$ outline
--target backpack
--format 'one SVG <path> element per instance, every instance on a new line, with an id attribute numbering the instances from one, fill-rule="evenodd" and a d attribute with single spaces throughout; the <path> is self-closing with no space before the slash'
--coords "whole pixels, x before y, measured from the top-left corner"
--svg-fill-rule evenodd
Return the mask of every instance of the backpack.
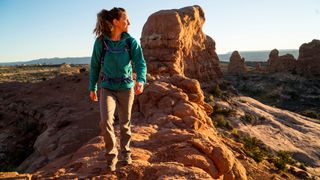
<path id="1" fill-rule="evenodd" d="M 126 42 L 125 47 L 121 49 L 122 48 L 109 48 L 108 43 L 104 40 L 104 36 L 102 34 L 99 38 L 103 45 L 102 47 L 102 51 L 100 59 L 99 59 L 101 67 L 103 67 L 104 63 L 104 58 L 107 52 L 121 52 L 128 51 L 130 60 L 132 60 L 131 50 L 131 46 L 132 44 L 133 38 L 127 38 L 125 42 Z M 100 75 L 100 77 L 101 81 L 106 81 L 112 84 L 112 83 L 117 82 L 122 82 L 129 83 L 133 80 L 129 77 L 117 78 L 110 78 L 105 75 L 101 70 Z"/>
<path id="2" fill-rule="evenodd" d="M 128 51 L 130 60 L 132 60 L 131 49 L 131 47 L 133 39 L 131 38 L 127 38 L 125 42 L 126 42 L 125 46 L 126 47 L 121 49 L 119 48 L 109 48 L 108 43 L 104 40 L 104 36 L 102 35 L 98 37 L 100 38 L 99 39 L 102 43 L 103 44 L 101 56 L 99 60 L 102 68 L 104 64 L 104 58 L 107 52 L 115 51 L 119 52 L 124 51 Z"/>

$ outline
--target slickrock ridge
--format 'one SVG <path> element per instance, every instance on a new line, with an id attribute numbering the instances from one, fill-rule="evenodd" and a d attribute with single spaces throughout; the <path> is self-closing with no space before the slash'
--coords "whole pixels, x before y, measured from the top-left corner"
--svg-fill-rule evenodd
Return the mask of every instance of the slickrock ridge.
<path id="1" fill-rule="evenodd" d="M 256 121 L 252 124 L 238 124 L 240 125 L 239 129 L 247 132 L 253 137 L 260 139 L 268 146 L 277 151 L 282 150 L 293 152 L 293 157 L 310 166 L 316 167 L 320 167 L 320 160 L 319 156 L 320 142 L 316 140 L 320 135 L 320 124 L 317 120 L 287 111 L 265 105 L 249 97 L 239 97 L 240 101 L 236 104 L 245 112 L 257 116 Z M 265 120 L 260 120 L 260 117 L 265 117 Z"/>
<path id="2" fill-rule="evenodd" d="M 202 27 L 205 21 L 204 11 L 198 6 L 184 7 L 186 8 L 167 10 L 162 10 L 155 13 L 150 16 L 144 26 L 142 32 L 141 43 L 147 63 L 149 74 L 158 74 L 167 75 L 180 74 L 190 78 L 193 78 L 203 82 L 214 80 L 223 77 L 219 65 L 219 60 L 215 50 L 215 43 L 213 39 L 202 32 Z"/>
<path id="3" fill-rule="evenodd" d="M 292 157 L 310 167 L 310 172 L 314 175 L 319 175 L 320 171 L 320 161 L 319 154 L 320 144 L 317 140 L 320 135 L 320 124 L 319 120 L 307 117 L 288 111 L 274 107 L 269 106 L 249 97 L 241 96 L 234 97 L 228 102 L 216 102 L 216 105 L 225 110 L 231 109 L 234 111 L 233 115 L 228 117 L 227 119 L 238 132 L 248 135 L 259 140 L 269 148 L 274 151 L 284 151 L 292 153 Z"/>
<path id="4" fill-rule="evenodd" d="M 247 72 L 248 70 L 245 64 L 245 59 L 241 57 L 238 51 L 235 51 L 231 54 L 230 61 L 228 64 L 228 73 L 233 74 L 243 74 Z"/>

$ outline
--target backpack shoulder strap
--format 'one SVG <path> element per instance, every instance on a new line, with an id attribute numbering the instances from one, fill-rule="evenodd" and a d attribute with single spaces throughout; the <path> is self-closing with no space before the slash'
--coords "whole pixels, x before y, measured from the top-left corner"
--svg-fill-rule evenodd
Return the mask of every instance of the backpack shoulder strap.
<path id="1" fill-rule="evenodd" d="M 104 63 L 104 58 L 108 48 L 107 42 L 104 40 L 104 36 L 102 35 L 101 35 L 97 38 L 101 41 L 102 45 L 102 49 L 100 58 L 99 60 L 102 67 Z"/>
<path id="2" fill-rule="evenodd" d="M 133 40 L 133 39 L 134 38 L 130 37 L 126 39 L 126 48 L 129 54 L 130 60 L 132 60 L 132 55 L 131 48 Z"/>

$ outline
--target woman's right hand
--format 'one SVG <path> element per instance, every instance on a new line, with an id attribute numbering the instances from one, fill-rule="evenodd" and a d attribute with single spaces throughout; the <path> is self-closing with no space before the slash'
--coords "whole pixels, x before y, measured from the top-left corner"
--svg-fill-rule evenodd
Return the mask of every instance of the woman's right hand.
<path id="1" fill-rule="evenodd" d="M 90 91 L 90 95 L 89 95 L 91 100 L 94 101 L 98 101 L 98 99 L 96 91 Z"/>

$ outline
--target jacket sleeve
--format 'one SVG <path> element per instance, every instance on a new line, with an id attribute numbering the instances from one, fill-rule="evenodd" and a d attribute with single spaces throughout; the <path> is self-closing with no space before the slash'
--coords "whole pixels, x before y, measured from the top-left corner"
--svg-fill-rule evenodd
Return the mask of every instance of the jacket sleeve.
<path id="1" fill-rule="evenodd" d="M 147 68 L 145 60 L 143 54 L 141 46 L 139 45 L 137 41 L 133 38 L 131 48 L 132 62 L 133 60 L 135 70 L 137 75 L 137 81 L 140 82 L 146 83 L 146 78 Z"/>
<path id="2" fill-rule="evenodd" d="M 95 41 L 91 58 L 90 69 L 90 76 L 89 85 L 89 91 L 97 91 L 97 82 L 98 82 L 101 65 L 100 64 L 100 60 L 99 60 L 101 56 L 102 50 L 102 46 L 98 38 Z"/>

